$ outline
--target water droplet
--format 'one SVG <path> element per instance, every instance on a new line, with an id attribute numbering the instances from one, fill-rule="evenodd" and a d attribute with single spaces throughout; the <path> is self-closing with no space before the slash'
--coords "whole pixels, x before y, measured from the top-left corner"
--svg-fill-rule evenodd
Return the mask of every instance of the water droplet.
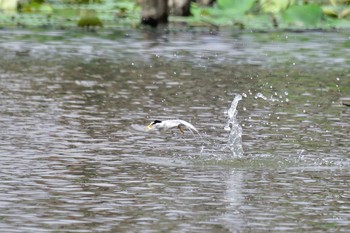
<path id="1" fill-rule="evenodd" d="M 246 107 L 243 107 L 243 110 L 246 111 Z"/>
<path id="2" fill-rule="evenodd" d="M 339 81 L 340 79 L 341 78 L 337 77 L 336 80 Z"/>
<path id="3" fill-rule="evenodd" d="M 284 93 L 287 97 L 288 93 L 286 90 Z"/>
<path id="4" fill-rule="evenodd" d="M 261 99 L 267 100 L 267 99 L 262 93 L 258 93 L 255 95 L 255 99 L 259 98 L 263 98 Z"/>
<path id="5" fill-rule="evenodd" d="M 243 93 L 242 92 L 242 96 L 246 98 L 247 96 L 247 94 Z"/>

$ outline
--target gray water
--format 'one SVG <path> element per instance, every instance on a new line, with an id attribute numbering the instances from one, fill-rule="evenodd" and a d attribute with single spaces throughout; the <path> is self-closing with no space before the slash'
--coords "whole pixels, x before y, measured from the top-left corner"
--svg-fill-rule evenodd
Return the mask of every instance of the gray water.
<path id="1" fill-rule="evenodd" d="M 307 232 L 315 231 L 348 232 L 350 228 L 350 108 L 342 105 L 338 98 L 350 95 L 350 50 L 348 33 L 248 33 L 222 32 L 217 34 L 184 32 L 163 33 L 118 31 L 80 34 L 75 32 L 2 30 L 0 34 L 0 123 L 0 228 L 2 232 L 248 232 L 276 231 Z M 183 135 L 176 130 L 163 133 L 149 133 L 134 129 L 133 125 L 144 126 L 156 119 L 181 119 L 191 122 L 201 133 L 203 140 L 187 132 Z M 241 143 L 243 154 L 240 158 L 233 157 L 231 149 L 224 149 L 228 142 L 230 133 L 224 130 L 230 105 L 236 94 L 243 95 L 237 106 L 236 122 L 242 129 Z"/>

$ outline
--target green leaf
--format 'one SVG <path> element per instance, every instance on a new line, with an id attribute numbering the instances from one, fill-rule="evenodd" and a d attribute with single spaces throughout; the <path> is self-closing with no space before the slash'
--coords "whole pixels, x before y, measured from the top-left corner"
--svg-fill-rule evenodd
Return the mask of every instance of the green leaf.
<path id="1" fill-rule="evenodd" d="M 340 18 L 344 18 L 350 15 L 350 8 L 345 8 L 347 9 L 343 9 L 340 13 L 339 16 Z"/>
<path id="2" fill-rule="evenodd" d="M 242 14 L 246 13 L 247 11 L 251 9 L 256 1 L 257 0 L 218 0 L 218 7 L 225 10 L 229 10 L 231 13 Z"/>
<path id="3" fill-rule="evenodd" d="M 345 19 L 337 18 L 332 18 L 329 17 L 325 18 L 325 25 L 324 23 L 323 27 L 328 26 L 326 27 L 339 28 L 348 28 L 349 26 L 349 21 Z"/>
<path id="4" fill-rule="evenodd" d="M 82 27 L 103 27 L 103 23 L 102 22 L 97 16 L 91 15 L 85 15 L 87 16 L 82 16 L 77 23 L 77 26 Z"/>
<path id="5" fill-rule="evenodd" d="M 294 3 L 294 0 L 260 0 L 260 6 L 263 12 L 268 13 L 272 13 L 274 14 L 282 11 L 288 8 L 288 6 Z"/>
<path id="6" fill-rule="evenodd" d="M 313 5 L 311 4 L 309 5 L 302 5 L 292 6 L 287 9 L 282 15 L 285 22 L 292 25 L 297 26 L 306 27 L 311 26 L 315 26 L 319 24 L 322 18 L 323 13 L 321 7 L 317 5 Z"/>
<path id="7" fill-rule="evenodd" d="M 264 29 L 272 29 L 273 27 L 272 23 L 271 22 L 271 16 L 266 14 L 261 14 L 263 15 L 246 15 L 242 20 L 248 28 L 252 28 L 259 29 L 263 28 Z"/>
<path id="8" fill-rule="evenodd" d="M 0 1 L 0 10 L 7 11 L 15 11 L 17 10 L 18 2 L 17 0 L 4 0 Z"/>
<path id="9" fill-rule="evenodd" d="M 62 9 L 54 9 L 53 11 L 53 15 L 56 16 L 64 18 L 70 18 L 77 17 L 79 11 L 77 9 L 71 8 L 64 8 Z"/>
<path id="10" fill-rule="evenodd" d="M 39 11 L 45 14 L 51 14 L 53 11 L 52 7 L 50 5 L 46 4 L 42 4 L 39 9 Z"/>
<path id="11" fill-rule="evenodd" d="M 323 13 L 328 16 L 331 17 L 338 17 L 339 13 L 339 9 L 336 9 L 339 7 L 333 6 L 324 6 L 323 8 L 322 6 Z"/>
<path id="12" fill-rule="evenodd" d="M 86 10 L 88 11 L 83 11 L 82 14 L 81 18 L 78 20 L 77 25 L 77 26 L 82 27 L 103 27 L 103 23 L 102 22 L 94 10 Z"/>

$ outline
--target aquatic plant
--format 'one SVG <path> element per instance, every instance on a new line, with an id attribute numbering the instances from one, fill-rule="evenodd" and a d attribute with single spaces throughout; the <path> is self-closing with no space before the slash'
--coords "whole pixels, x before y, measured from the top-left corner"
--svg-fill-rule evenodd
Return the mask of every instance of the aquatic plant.
<path id="1" fill-rule="evenodd" d="M 350 24 L 350 11 L 349 0 L 326 0 L 322 1 L 300 0 L 218 0 L 210 7 L 198 4 L 194 2 L 191 5 L 191 14 L 189 17 L 175 16 L 170 16 L 169 20 L 170 24 L 181 22 L 191 26 L 228 27 L 233 27 L 241 29 L 248 29 L 269 30 L 274 28 L 283 29 L 313 29 L 348 28 Z M 94 12 L 93 21 L 99 26 L 103 25 L 105 28 L 118 26 L 129 27 L 135 27 L 139 25 L 140 21 L 140 7 L 137 0 L 30 0 L 26 1 L 12 0 L 0 0 L 0 25 L 4 27 L 29 26 L 35 27 L 40 26 L 64 28 L 67 27 L 75 27 L 85 25 L 87 12 Z"/>
<path id="2" fill-rule="evenodd" d="M 278 0 L 261 0 L 257 1 L 253 0 L 242 1 L 236 0 L 218 0 L 216 5 L 212 8 L 208 8 L 193 4 L 192 11 L 192 22 L 206 24 L 210 24 L 218 26 L 237 26 L 241 28 L 261 29 L 278 28 L 284 29 L 289 28 L 308 29 L 319 28 L 324 29 L 338 27 L 348 27 L 349 23 L 350 13 L 349 1 L 339 1 L 333 0 L 321 2 L 317 1 Z"/>

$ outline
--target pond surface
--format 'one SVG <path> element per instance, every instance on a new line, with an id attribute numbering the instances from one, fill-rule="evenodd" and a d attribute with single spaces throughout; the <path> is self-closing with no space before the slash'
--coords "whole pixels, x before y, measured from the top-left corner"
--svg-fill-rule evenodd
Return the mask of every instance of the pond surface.
<path id="1" fill-rule="evenodd" d="M 2 30 L 0 36 L 0 117 L 1 121 L 0 146 L 0 228 L 5 232 L 203 232 L 319 231 L 346 232 L 350 228 L 350 108 L 341 104 L 340 97 L 350 96 L 350 41 L 348 33 L 294 33 L 290 32 L 268 33 L 252 33 L 222 32 L 218 33 L 123 31 L 88 33 L 53 31 L 12 31 Z M 187 131 L 182 135 L 176 129 L 161 134 L 138 130 L 156 119 L 181 119 L 193 123 L 202 134 L 202 139 Z M 244 96 L 237 106 L 237 119 L 243 131 L 241 145 L 229 145 L 229 134 L 224 129 L 230 104 L 236 94 Z M 242 145 L 244 153 L 241 158 L 234 157 L 230 149 Z"/>

